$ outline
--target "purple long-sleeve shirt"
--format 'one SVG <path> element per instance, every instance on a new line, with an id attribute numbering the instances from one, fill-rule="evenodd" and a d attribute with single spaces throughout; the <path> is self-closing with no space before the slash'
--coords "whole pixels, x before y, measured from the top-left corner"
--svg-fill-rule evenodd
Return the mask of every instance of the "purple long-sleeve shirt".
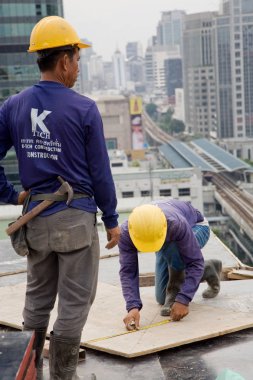
<path id="1" fill-rule="evenodd" d="M 73 91 L 60 83 L 51 81 L 40 81 L 39 83 L 7 99 L 0 108 L 0 162 L 4 157 L 9 149 L 14 145 L 19 165 L 19 173 L 21 184 L 25 190 L 30 190 L 31 194 L 44 193 L 54 193 L 61 185 L 56 177 L 60 176 L 70 184 L 76 193 L 85 193 L 90 197 L 75 199 L 71 202 L 71 207 L 94 213 L 97 212 L 97 206 L 102 212 L 102 220 L 107 228 L 115 228 L 118 224 L 118 215 L 116 211 L 117 202 L 115 188 L 111 172 L 109 159 L 106 147 L 101 116 L 94 101 Z M 0 164 L 0 202 L 18 204 L 18 193 L 6 177 L 3 168 Z M 55 202 L 39 215 L 44 216 L 66 209 L 67 205 L 63 202 Z M 38 203 L 30 202 L 29 208 L 33 207 Z"/>
<path id="2" fill-rule="evenodd" d="M 176 301 L 186 305 L 189 304 L 197 290 L 203 274 L 204 268 L 204 260 L 197 241 L 192 231 L 192 227 L 197 223 L 201 222 L 204 218 L 202 214 L 189 203 L 177 200 L 158 201 L 155 204 L 161 208 L 165 215 L 167 220 L 167 233 L 165 243 L 175 241 L 182 259 L 185 264 L 185 280 L 180 291 L 176 297 Z M 130 237 L 128 229 L 128 220 L 121 225 L 121 236 L 119 244 L 120 260 L 120 276 L 123 293 L 126 303 L 126 309 L 129 311 L 134 308 L 142 309 L 142 303 L 139 290 L 139 279 L 138 252 Z"/>

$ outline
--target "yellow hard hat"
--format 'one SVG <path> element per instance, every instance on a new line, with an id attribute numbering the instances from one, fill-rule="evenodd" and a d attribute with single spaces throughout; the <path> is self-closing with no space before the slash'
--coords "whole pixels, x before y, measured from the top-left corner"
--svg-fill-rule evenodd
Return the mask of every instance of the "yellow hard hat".
<path id="1" fill-rule="evenodd" d="M 40 20 L 34 27 L 31 33 L 30 40 L 30 44 L 28 52 L 35 52 L 41 50 L 54 48 L 63 46 L 72 45 L 76 45 L 80 48 L 86 48 L 91 46 L 82 42 L 78 36 L 75 30 L 64 18 L 57 16 L 48 16 Z"/>
<path id="2" fill-rule="evenodd" d="M 130 236 L 133 243 L 137 249 L 141 252 L 154 252 L 159 251 L 164 243 L 166 237 L 167 229 L 167 221 L 165 216 L 161 209 L 158 206 L 149 204 L 136 207 L 132 212 L 129 217 L 128 222 L 128 227 Z"/>

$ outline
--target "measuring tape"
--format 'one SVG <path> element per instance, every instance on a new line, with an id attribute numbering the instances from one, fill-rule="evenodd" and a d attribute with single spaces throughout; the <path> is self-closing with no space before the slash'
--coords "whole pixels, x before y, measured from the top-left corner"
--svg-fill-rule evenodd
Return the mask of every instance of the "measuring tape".
<path id="1" fill-rule="evenodd" d="M 137 330 L 133 330 L 127 331 L 109 336 L 101 337 L 102 338 L 93 339 L 85 342 L 88 343 L 95 343 L 101 341 L 106 340 L 120 336 L 132 333 L 135 333 L 139 331 L 147 330 L 147 329 L 155 327 L 166 324 L 170 322 L 172 322 L 172 320 L 168 319 L 169 320 L 165 320 L 151 324 L 147 325 L 142 327 Z"/>

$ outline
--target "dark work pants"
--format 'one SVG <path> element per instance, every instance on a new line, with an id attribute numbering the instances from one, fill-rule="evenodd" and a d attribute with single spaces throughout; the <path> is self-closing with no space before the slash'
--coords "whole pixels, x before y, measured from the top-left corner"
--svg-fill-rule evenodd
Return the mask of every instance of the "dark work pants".
<path id="1" fill-rule="evenodd" d="M 99 258 L 99 244 L 95 214 L 72 208 L 44 217 L 36 217 L 27 224 L 27 239 L 30 253 L 27 257 L 28 268 L 26 298 L 23 314 L 25 326 L 35 329 L 48 326 L 50 313 L 54 306 L 55 300 L 58 293 L 58 315 L 53 328 L 55 334 L 72 338 L 79 337 L 87 318 L 91 306 L 95 297 L 97 285 Z"/>
<path id="2" fill-rule="evenodd" d="M 166 290 L 169 279 L 169 273 L 168 268 L 171 267 L 177 271 L 181 271 L 185 269 L 185 265 L 181 258 L 176 242 L 172 241 L 164 244 L 160 251 L 156 253 L 155 281 L 155 293 L 157 302 L 162 305 L 164 304 L 166 296 Z M 207 242 L 210 236 L 210 229 L 207 222 L 202 222 L 192 227 L 192 230 L 198 242 L 200 248 L 203 248 Z"/>

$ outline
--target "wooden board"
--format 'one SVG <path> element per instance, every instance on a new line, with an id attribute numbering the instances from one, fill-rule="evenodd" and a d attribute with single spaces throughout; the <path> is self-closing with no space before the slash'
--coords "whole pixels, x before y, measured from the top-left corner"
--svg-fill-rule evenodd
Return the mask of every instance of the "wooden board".
<path id="1" fill-rule="evenodd" d="M 211 231 L 209 240 L 205 247 L 202 250 L 203 255 L 205 260 L 214 259 L 218 259 L 222 261 L 223 269 L 228 270 L 229 268 L 233 269 L 234 268 L 240 268 L 244 265 L 241 262 L 225 244 Z"/>
<path id="2" fill-rule="evenodd" d="M 237 270 L 235 269 L 233 270 L 227 274 L 228 279 L 240 280 L 244 280 L 253 279 L 253 270 L 247 270 L 239 269 Z"/>
<path id="3" fill-rule="evenodd" d="M 206 283 L 201 283 L 197 292 L 194 298 L 194 302 L 201 305 L 208 305 L 217 308 L 221 308 L 229 310 L 233 313 L 238 311 L 243 312 L 249 312 L 253 314 L 253 296 L 252 298 L 253 291 L 253 280 L 249 279 L 250 280 L 222 281 L 221 284 L 221 288 L 220 292 L 216 298 L 208 299 L 202 298 L 202 293 L 206 288 Z"/>
<path id="4" fill-rule="evenodd" d="M 172 322 L 140 331 L 106 339 L 101 338 L 124 333 L 125 331 L 122 320 L 125 314 L 125 307 L 124 302 L 120 288 L 106 284 L 99 284 L 96 300 L 92 308 L 87 322 L 82 335 L 82 345 L 91 348 L 126 357 L 135 357 L 155 352 L 230 333 L 236 331 L 248 328 L 253 327 L 253 314 L 248 312 L 244 313 L 212 306 L 197 304 L 191 303 L 190 314 L 185 319 L 179 322 Z M 0 288 L 0 297 L 3 301 L 1 305 L 0 316 L 0 323 L 15 326 L 21 328 L 22 324 L 22 311 L 24 303 L 25 289 L 25 283 L 5 288 Z M 149 288 L 143 288 L 142 295 L 144 307 L 141 313 L 141 322 L 142 326 L 146 326 L 155 323 L 166 320 L 166 318 L 160 316 L 160 306 L 155 303 L 154 296 L 154 287 Z M 56 307 L 51 316 L 49 332 L 56 317 Z M 101 339 L 95 343 L 93 339 Z M 219 303 L 222 305 L 222 298 Z M 216 302 L 219 301 L 217 297 Z"/>

